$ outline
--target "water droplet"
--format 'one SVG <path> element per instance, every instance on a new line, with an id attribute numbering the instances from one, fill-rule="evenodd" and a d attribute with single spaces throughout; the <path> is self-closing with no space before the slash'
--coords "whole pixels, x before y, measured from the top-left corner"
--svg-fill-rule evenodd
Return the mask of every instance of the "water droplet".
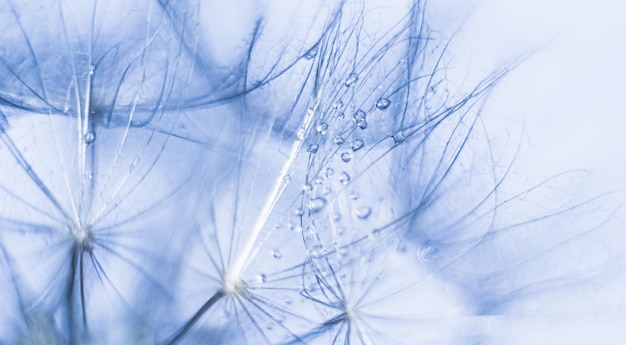
<path id="1" fill-rule="evenodd" d="M 267 276 L 264 274 L 259 274 L 257 277 L 257 281 L 260 283 L 265 283 L 267 280 Z"/>
<path id="2" fill-rule="evenodd" d="M 340 100 L 338 101 L 333 104 L 333 108 L 335 109 L 339 109 L 343 107 L 343 102 Z"/>
<path id="3" fill-rule="evenodd" d="M 314 181 L 315 184 L 320 185 L 324 184 L 325 182 L 324 178 L 320 176 L 319 176 L 315 178 Z"/>
<path id="4" fill-rule="evenodd" d="M 318 152 L 319 146 L 318 144 L 310 144 L 308 147 L 308 152 L 314 154 Z"/>
<path id="5" fill-rule="evenodd" d="M 358 75 L 355 73 L 351 73 L 348 77 L 345 82 L 345 85 L 346 87 L 350 87 L 355 84 L 358 80 Z"/>
<path id="6" fill-rule="evenodd" d="M 279 250 L 275 250 L 272 252 L 272 256 L 276 259 L 280 259 L 282 258 L 282 254 Z"/>
<path id="7" fill-rule="evenodd" d="M 294 210 L 294 214 L 297 216 L 301 216 L 304 215 L 304 210 L 301 208 L 296 208 L 298 209 Z"/>
<path id="8" fill-rule="evenodd" d="M 307 193 L 310 193 L 312 191 L 313 187 L 312 185 L 307 183 L 303 187 L 303 191 Z"/>
<path id="9" fill-rule="evenodd" d="M 341 227 L 340 227 L 335 231 L 337 231 L 337 235 L 343 235 L 345 232 L 345 228 Z"/>
<path id="10" fill-rule="evenodd" d="M 310 199 L 307 205 L 311 213 L 316 213 L 323 209 L 327 202 L 325 198 L 320 197 L 316 198 Z"/>
<path id="11" fill-rule="evenodd" d="M 322 195 L 328 196 L 328 195 L 332 194 L 332 189 L 328 187 L 326 187 L 322 189 Z"/>
<path id="12" fill-rule="evenodd" d="M 406 137 L 403 132 L 404 131 L 399 131 L 391 136 L 392 140 L 394 141 L 394 145 L 397 145 L 403 142 L 406 138 Z"/>
<path id="13" fill-rule="evenodd" d="M 283 178 L 283 183 L 285 184 L 289 184 L 291 181 L 291 176 L 289 175 L 285 175 Z"/>
<path id="14" fill-rule="evenodd" d="M 426 263 L 433 262 L 435 259 L 437 254 L 437 250 L 431 246 L 427 246 L 418 251 L 418 257 L 421 261 Z"/>
<path id="15" fill-rule="evenodd" d="M 337 252 L 338 256 L 342 258 L 346 258 L 348 256 L 349 252 L 348 248 L 345 246 L 337 248 Z"/>
<path id="16" fill-rule="evenodd" d="M 348 163 L 346 162 L 350 162 L 352 158 L 351 154 L 348 152 L 343 152 L 340 156 L 342 161 Z"/>
<path id="17" fill-rule="evenodd" d="M 374 239 L 379 237 L 381 232 L 381 229 L 376 229 L 372 231 L 371 231 L 369 235 L 370 240 L 371 239 Z"/>
<path id="18" fill-rule="evenodd" d="M 350 181 L 350 176 L 347 172 L 343 171 L 339 176 L 339 182 L 343 185 L 347 185 Z"/>
<path id="19" fill-rule="evenodd" d="M 359 139 L 355 139 L 357 140 L 354 140 L 351 146 L 352 150 L 355 152 L 359 150 L 364 147 L 364 143 L 363 140 Z"/>
<path id="20" fill-rule="evenodd" d="M 309 256 L 314 259 L 316 259 L 320 258 L 324 255 L 326 254 L 326 250 L 323 246 L 318 244 L 318 245 L 313 246 L 309 251 Z"/>
<path id="21" fill-rule="evenodd" d="M 345 141 L 345 139 L 339 136 L 337 136 L 336 138 L 335 136 L 334 143 L 338 145 L 342 145 Z"/>
<path id="22" fill-rule="evenodd" d="M 376 107 L 377 108 L 381 110 L 385 110 L 389 107 L 391 102 L 387 99 L 385 98 L 381 98 L 379 99 L 378 99 L 375 105 Z"/>
<path id="23" fill-rule="evenodd" d="M 355 200 L 359 199 L 360 195 L 356 192 L 351 192 L 349 195 L 350 199 Z"/>
<path id="24" fill-rule="evenodd" d="M 90 76 L 94 74 L 95 70 L 95 66 L 93 64 L 89 66 L 88 75 Z"/>
<path id="25" fill-rule="evenodd" d="M 285 297 L 284 302 L 285 304 L 290 305 L 293 303 L 293 299 L 290 297 Z"/>
<path id="26" fill-rule="evenodd" d="M 366 120 L 367 114 L 362 110 L 358 110 L 353 116 L 353 120 L 357 126 L 358 127 L 362 130 L 366 129 L 368 125 Z"/>
<path id="27" fill-rule="evenodd" d="M 305 59 L 310 60 L 316 57 L 318 52 L 318 50 L 317 45 L 315 46 L 305 53 L 304 57 Z"/>
<path id="28" fill-rule="evenodd" d="M 95 133 L 92 131 L 88 132 L 84 135 L 84 140 L 86 144 L 92 144 L 95 140 Z"/>
<path id="29" fill-rule="evenodd" d="M 334 213 L 332 217 L 332 220 L 336 222 L 340 220 L 341 218 L 341 214 L 339 213 Z"/>
<path id="30" fill-rule="evenodd" d="M 366 219 L 370 216 L 371 212 L 371 208 L 366 206 L 364 206 L 356 209 L 355 215 L 360 219 Z"/>
<path id="31" fill-rule="evenodd" d="M 325 172 L 326 176 L 326 177 L 330 177 L 334 174 L 334 170 L 331 168 L 327 168 Z"/>
<path id="32" fill-rule="evenodd" d="M 321 134 L 324 135 L 326 132 L 328 128 L 328 124 L 326 123 L 318 123 L 316 126 L 316 131 Z"/>

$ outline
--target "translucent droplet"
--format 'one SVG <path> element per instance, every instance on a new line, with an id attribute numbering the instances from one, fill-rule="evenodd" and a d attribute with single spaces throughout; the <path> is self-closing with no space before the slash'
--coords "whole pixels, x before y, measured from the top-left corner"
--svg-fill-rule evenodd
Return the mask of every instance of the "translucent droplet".
<path id="1" fill-rule="evenodd" d="M 285 175 L 283 178 L 283 183 L 285 184 L 289 184 L 291 181 L 291 176 L 289 175 Z"/>
<path id="2" fill-rule="evenodd" d="M 293 303 L 293 299 L 292 298 L 287 296 L 286 298 L 285 296 L 284 302 L 285 304 L 290 305 Z"/>
<path id="3" fill-rule="evenodd" d="M 376 107 L 377 108 L 381 110 L 385 110 L 389 107 L 391 102 L 387 99 L 385 98 L 381 98 L 379 99 L 378 99 L 375 105 Z"/>
<path id="4" fill-rule="evenodd" d="M 436 249 L 430 246 L 428 246 L 418 251 L 418 257 L 421 261 L 426 263 L 433 262 L 435 259 L 437 253 Z"/>
<path id="5" fill-rule="evenodd" d="M 316 126 L 316 131 L 321 134 L 325 134 L 328 128 L 328 124 L 326 123 L 318 123 Z"/>
<path id="6" fill-rule="evenodd" d="M 343 107 L 343 102 L 340 100 L 338 101 L 333 104 L 333 108 L 335 109 L 339 109 Z"/>
<path id="7" fill-rule="evenodd" d="M 282 258 L 282 254 L 279 250 L 275 250 L 272 252 L 272 256 L 276 259 L 280 259 Z"/>
<path id="8" fill-rule="evenodd" d="M 337 248 L 337 252 L 338 256 L 342 258 L 346 258 L 348 256 L 349 252 L 348 248 L 345 246 Z"/>
<path id="9" fill-rule="evenodd" d="M 309 256 L 314 259 L 316 259 L 320 258 L 324 255 L 326 254 L 326 249 L 321 245 L 314 245 L 309 251 Z"/>
<path id="10" fill-rule="evenodd" d="M 332 194 L 332 189 L 328 187 L 326 187 L 322 189 L 322 195 L 328 196 L 328 195 Z"/>
<path id="11" fill-rule="evenodd" d="M 259 274 L 257 277 L 257 281 L 260 283 L 265 283 L 267 280 L 267 276 L 264 274 Z"/>
<path id="12" fill-rule="evenodd" d="M 340 173 L 338 181 L 343 185 L 347 185 L 350 181 L 350 175 L 346 172 L 344 171 Z"/>
<path id="13" fill-rule="evenodd" d="M 87 132 L 84 136 L 84 140 L 86 144 L 92 144 L 95 140 L 95 133 L 91 131 L 89 132 Z"/>
<path id="14" fill-rule="evenodd" d="M 319 146 L 318 144 L 310 144 L 308 147 L 308 152 L 314 154 L 318 152 Z"/>
<path id="15" fill-rule="evenodd" d="M 336 138 L 335 136 L 334 143 L 338 145 L 342 145 L 345 141 L 345 139 L 339 136 L 337 136 Z"/>
<path id="16" fill-rule="evenodd" d="M 305 59 L 310 60 L 316 57 L 318 52 L 318 50 L 317 45 L 316 45 L 308 51 L 307 52 L 304 56 Z"/>
<path id="17" fill-rule="evenodd" d="M 351 161 L 352 157 L 350 153 L 348 152 L 343 152 L 340 156 L 341 160 L 346 163 Z"/>
<path id="18" fill-rule="evenodd" d="M 345 82 L 345 85 L 346 87 L 350 87 L 355 84 L 358 80 L 358 75 L 355 73 L 351 73 L 348 77 Z"/>
<path id="19" fill-rule="evenodd" d="M 341 218 L 341 214 L 339 213 L 334 213 L 332 217 L 332 220 L 336 222 L 340 220 Z"/>
<path id="20" fill-rule="evenodd" d="M 320 197 L 316 198 L 310 199 L 307 205 L 311 213 L 315 213 L 318 212 L 323 209 L 327 202 L 325 198 Z"/>
<path id="21" fill-rule="evenodd" d="M 327 168 L 325 172 L 326 177 L 330 177 L 334 174 L 334 170 L 331 168 Z"/>
<path id="22" fill-rule="evenodd" d="M 366 219 L 370 216 L 371 212 L 371 208 L 366 206 L 364 206 L 356 209 L 355 214 L 359 219 Z"/>
<path id="23" fill-rule="evenodd" d="M 359 199 L 360 195 L 356 192 L 351 192 L 349 195 L 350 199 L 355 200 Z"/>
<path id="24" fill-rule="evenodd" d="M 296 208 L 298 209 L 294 210 L 294 214 L 298 216 L 300 216 L 304 215 L 304 210 L 301 208 Z"/>
<path id="25" fill-rule="evenodd" d="M 90 76 L 94 74 L 95 70 L 95 66 L 93 64 L 89 66 L 88 75 Z"/>
<path id="26" fill-rule="evenodd" d="M 352 150 L 355 152 L 359 150 L 364 147 L 364 143 L 363 140 L 359 139 L 355 139 L 357 140 L 354 140 L 351 146 Z"/>
<path id="27" fill-rule="evenodd" d="M 307 193 L 310 193 L 312 191 L 313 187 L 312 185 L 307 183 L 303 187 L 303 191 Z"/>
<path id="28" fill-rule="evenodd" d="M 314 183 L 318 185 L 321 185 L 325 183 L 325 179 L 323 177 L 319 176 L 314 179 Z"/>
<path id="29" fill-rule="evenodd" d="M 353 116 L 353 120 L 357 126 L 358 127 L 363 130 L 367 128 L 368 124 L 366 119 L 367 115 L 363 110 L 358 110 Z"/>
<path id="30" fill-rule="evenodd" d="M 371 231 L 369 235 L 370 238 L 373 239 L 378 238 L 380 236 L 381 230 L 382 229 L 376 229 L 372 231 Z"/>
<path id="31" fill-rule="evenodd" d="M 394 141 L 394 145 L 397 145 L 403 142 L 406 138 L 406 137 L 403 132 L 404 131 L 399 131 L 391 136 L 392 140 Z"/>

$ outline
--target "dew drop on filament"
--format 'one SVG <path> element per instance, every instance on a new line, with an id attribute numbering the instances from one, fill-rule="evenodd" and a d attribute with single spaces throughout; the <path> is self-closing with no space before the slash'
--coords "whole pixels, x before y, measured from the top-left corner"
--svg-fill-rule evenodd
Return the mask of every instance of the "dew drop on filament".
<path id="1" fill-rule="evenodd" d="M 378 99 L 375 105 L 377 109 L 381 110 L 385 110 L 389 107 L 391 102 L 387 99 L 385 98 L 382 98 Z"/>
<path id="2" fill-rule="evenodd" d="M 348 77 L 345 82 L 345 86 L 348 87 L 350 87 L 354 85 L 358 80 L 358 75 L 355 73 L 351 73 Z"/>
<path id="3" fill-rule="evenodd" d="M 366 219 L 370 216 L 371 212 L 371 208 L 366 206 L 364 206 L 356 209 L 355 215 L 360 219 Z"/>
<path id="4" fill-rule="evenodd" d="M 354 152 L 355 152 L 359 150 L 364 147 L 364 143 L 363 140 L 359 139 L 355 139 L 351 147 Z"/>

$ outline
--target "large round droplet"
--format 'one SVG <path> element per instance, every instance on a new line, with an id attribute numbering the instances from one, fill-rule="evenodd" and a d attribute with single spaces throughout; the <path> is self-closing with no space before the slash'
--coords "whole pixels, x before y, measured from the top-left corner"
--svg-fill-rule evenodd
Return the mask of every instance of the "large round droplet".
<path id="1" fill-rule="evenodd" d="M 95 140 L 95 133 L 92 131 L 88 131 L 84 136 L 84 140 L 86 144 L 92 144 Z"/>
<path id="2" fill-rule="evenodd" d="M 307 205 L 311 213 L 315 213 L 320 211 L 325 206 L 327 202 L 325 198 L 320 197 L 316 198 L 310 199 Z"/>
<path id="3" fill-rule="evenodd" d="M 385 98 L 381 98 L 379 99 L 378 99 L 375 105 L 379 110 L 385 110 L 389 107 L 391 102 L 387 99 Z"/>
<path id="4" fill-rule="evenodd" d="M 351 149 L 355 152 L 359 150 L 364 147 L 364 143 L 363 140 L 359 139 L 355 139 L 357 140 L 354 140 L 351 146 Z"/>
<path id="5" fill-rule="evenodd" d="M 367 114 L 362 110 L 358 110 L 353 116 L 353 120 L 358 128 L 362 129 L 362 130 L 366 129 L 368 125 L 367 122 L 367 118 L 366 120 Z"/>
<path id="6" fill-rule="evenodd" d="M 352 158 L 351 154 L 348 152 L 343 152 L 340 156 L 341 160 L 344 162 L 349 162 Z"/>
<path id="7" fill-rule="evenodd" d="M 366 219 L 370 216 L 371 212 L 371 208 L 367 206 L 363 206 L 356 209 L 355 214 L 359 219 Z"/>
<path id="8" fill-rule="evenodd" d="M 355 73 L 351 73 L 348 77 L 345 82 L 345 86 L 348 87 L 350 87 L 354 85 L 358 80 L 358 75 Z"/>

